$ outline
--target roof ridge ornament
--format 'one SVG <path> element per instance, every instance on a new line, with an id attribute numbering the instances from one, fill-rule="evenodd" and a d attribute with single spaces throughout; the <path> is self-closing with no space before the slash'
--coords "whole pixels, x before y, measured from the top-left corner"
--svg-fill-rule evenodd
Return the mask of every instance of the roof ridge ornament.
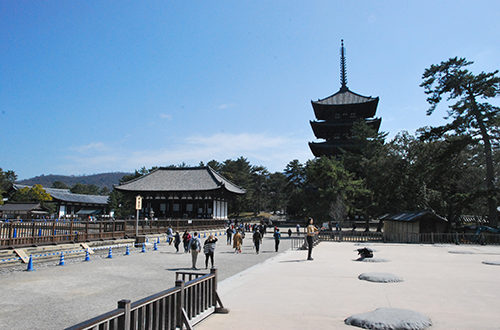
<path id="1" fill-rule="evenodd" d="M 340 76 L 341 86 L 340 91 L 343 92 L 348 91 L 347 83 L 346 70 L 346 66 L 345 51 L 343 41 L 343 39 L 341 39 L 341 55 L 340 70 L 341 78 Z"/>

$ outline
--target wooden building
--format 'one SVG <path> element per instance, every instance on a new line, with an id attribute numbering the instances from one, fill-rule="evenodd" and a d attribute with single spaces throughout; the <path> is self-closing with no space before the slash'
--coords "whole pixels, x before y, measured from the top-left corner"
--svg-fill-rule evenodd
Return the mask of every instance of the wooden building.
<path id="1" fill-rule="evenodd" d="M 31 203 L 27 202 L 25 203 L 9 203 L 0 205 L 0 219 L 34 219 L 44 217 L 49 215 L 46 209 L 42 208 L 41 203 Z"/>
<path id="2" fill-rule="evenodd" d="M 340 154 L 344 151 L 354 151 L 359 150 L 359 146 L 352 137 L 352 132 L 353 126 L 356 121 L 362 120 L 370 127 L 378 132 L 381 122 L 381 118 L 374 118 L 376 111 L 379 99 L 361 95 L 350 91 L 347 86 L 346 67 L 344 47 L 342 39 L 341 50 L 341 87 L 339 91 L 332 95 L 316 101 L 311 101 L 316 119 L 316 121 L 309 121 L 316 138 L 324 140 L 323 142 L 310 142 L 309 146 L 315 157 L 326 156 L 330 156 Z"/>
<path id="3" fill-rule="evenodd" d="M 108 200 L 109 196 L 105 195 L 95 195 L 77 194 L 71 193 L 69 189 L 46 188 L 42 188 L 52 197 L 52 201 L 56 206 L 56 216 L 60 218 L 62 217 L 77 218 L 88 218 L 89 216 L 106 215 L 108 212 Z M 27 187 L 27 188 L 31 188 L 30 186 L 14 184 L 12 189 L 16 190 Z"/>
<path id="4" fill-rule="evenodd" d="M 430 210 L 423 210 L 425 211 L 405 212 L 396 214 L 384 215 L 381 219 L 384 223 L 383 227 L 384 237 L 386 241 L 405 241 L 403 240 L 419 242 L 418 234 L 437 233 L 443 233 L 447 230 L 448 220 L 440 216 Z"/>
<path id="5" fill-rule="evenodd" d="M 116 190 L 135 196 L 140 195 L 143 199 L 141 214 L 145 217 L 154 218 L 182 218 L 205 219 L 227 219 L 228 213 L 228 200 L 234 196 L 244 194 L 245 190 L 235 185 L 208 166 L 203 167 L 177 168 L 158 168 L 148 174 L 115 187 Z"/>

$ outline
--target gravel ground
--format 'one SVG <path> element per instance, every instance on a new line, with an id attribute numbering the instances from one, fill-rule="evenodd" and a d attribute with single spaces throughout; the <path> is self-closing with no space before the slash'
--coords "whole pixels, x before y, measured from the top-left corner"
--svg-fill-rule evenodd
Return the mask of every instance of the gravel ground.
<path id="1" fill-rule="evenodd" d="M 191 255 L 182 252 L 176 253 L 174 246 L 163 243 L 158 246 L 158 251 L 154 251 L 150 245 L 146 253 L 140 253 L 141 249 L 130 249 L 131 256 L 124 256 L 125 248 L 113 249 L 113 259 L 107 259 L 108 250 L 102 250 L 91 256 L 91 262 L 83 262 L 83 258 L 65 260 L 65 266 L 58 266 L 59 261 L 34 263 L 35 272 L 25 272 L 26 265 L 3 269 L 0 273 L 0 290 L 2 297 L 0 304 L 0 329 L 61 329 L 86 320 L 116 308 L 117 301 L 124 299 L 137 300 L 174 286 L 176 271 L 191 271 Z M 260 254 L 256 254 L 251 241 L 251 235 L 247 233 L 241 254 L 235 254 L 231 246 L 226 245 L 226 236 L 219 237 L 215 255 L 215 266 L 218 270 L 219 281 L 227 278 L 277 255 L 271 233 L 265 235 Z M 283 251 L 290 248 L 290 241 L 284 236 L 279 247 Z M 204 255 L 200 254 L 197 265 L 199 269 L 204 268 Z"/>

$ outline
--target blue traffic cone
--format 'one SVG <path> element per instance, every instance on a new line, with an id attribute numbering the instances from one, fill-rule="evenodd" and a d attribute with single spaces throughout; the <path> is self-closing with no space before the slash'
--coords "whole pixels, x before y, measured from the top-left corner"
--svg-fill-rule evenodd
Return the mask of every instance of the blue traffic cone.
<path id="1" fill-rule="evenodd" d="M 154 246 L 154 250 L 157 251 L 158 249 L 157 248 L 157 244 L 155 241 Z"/>
<path id="2" fill-rule="evenodd" d="M 129 247 L 127 244 L 126 249 L 125 255 L 130 255 Z"/>
<path id="3" fill-rule="evenodd" d="M 112 257 L 112 249 L 113 248 L 109 247 L 108 256 L 106 257 L 111 259 Z"/>
<path id="4" fill-rule="evenodd" d="M 33 267 L 33 263 L 32 256 L 31 254 L 29 260 L 28 265 L 26 271 L 34 271 L 35 269 Z"/>
<path id="5" fill-rule="evenodd" d="M 61 252 L 59 266 L 63 266 L 65 265 L 64 254 L 65 253 Z"/>
<path id="6" fill-rule="evenodd" d="M 143 243 L 141 253 L 145 253 L 146 251 L 145 247 L 145 243 Z"/>
<path id="7" fill-rule="evenodd" d="M 90 258 L 88 250 L 86 250 L 86 253 L 84 261 L 90 261 Z"/>

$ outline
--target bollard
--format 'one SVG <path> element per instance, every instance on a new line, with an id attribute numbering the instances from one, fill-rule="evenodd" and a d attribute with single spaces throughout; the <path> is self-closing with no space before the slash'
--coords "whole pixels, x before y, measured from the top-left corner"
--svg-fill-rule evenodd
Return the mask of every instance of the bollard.
<path id="1" fill-rule="evenodd" d="M 64 254 L 65 253 L 61 252 L 59 266 L 63 266 L 65 265 Z"/>
<path id="2" fill-rule="evenodd" d="M 90 258 L 88 250 L 86 250 L 86 253 L 84 261 L 88 262 L 89 260 L 90 262 Z"/>
<path id="3" fill-rule="evenodd" d="M 125 255 L 130 255 L 129 247 L 127 244 L 126 249 Z"/>
<path id="4" fill-rule="evenodd" d="M 206 233 L 204 231 L 204 236 L 202 237 L 206 238 Z"/>
<path id="5" fill-rule="evenodd" d="M 39 229 L 38 234 L 39 237 L 43 236 L 42 235 L 42 229 Z"/>
<path id="6" fill-rule="evenodd" d="M 112 247 L 109 247 L 108 255 L 107 258 L 111 259 L 112 257 Z"/>
<path id="7" fill-rule="evenodd" d="M 158 237 L 157 240 L 156 244 L 157 242 L 159 245 L 160 241 L 160 237 Z"/>
<path id="8" fill-rule="evenodd" d="M 146 237 L 146 242 L 149 242 L 149 238 Z"/>
<path id="9" fill-rule="evenodd" d="M 145 253 L 146 251 L 145 247 L 145 243 L 143 243 L 142 248 L 142 249 L 141 253 Z"/>
<path id="10" fill-rule="evenodd" d="M 154 246 L 154 251 L 155 251 L 159 250 L 157 248 L 157 244 L 155 241 Z"/>
<path id="11" fill-rule="evenodd" d="M 215 237 L 217 237 L 217 232 L 215 232 Z"/>
<path id="12" fill-rule="evenodd" d="M 17 238 L 17 228 L 14 228 L 13 234 L 13 238 Z"/>
<path id="13" fill-rule="evenodd" d="M 34 271 L 35 269 L 33 267 L 33 263 L 32 256 L 31 254 L 29 260 L 28 265 L 26 271 Z"/>

